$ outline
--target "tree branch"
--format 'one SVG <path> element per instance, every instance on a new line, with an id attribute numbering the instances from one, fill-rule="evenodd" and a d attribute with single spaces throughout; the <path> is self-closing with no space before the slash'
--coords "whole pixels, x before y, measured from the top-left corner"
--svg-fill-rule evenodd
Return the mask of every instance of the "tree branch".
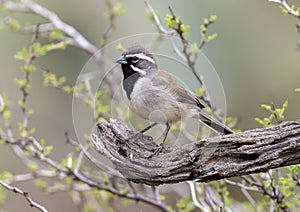
<path id="1" fill-rule="evenodd" d="M 47 212 L 48 211 L 45 207 L 41 205 L 36 202 L 30 197 L 28 192 L 25 192 L 20 189 L 16 187 L 14 187 L 8 184 L 1 180 L 0 181 L 0 185 L 1 185 L 6 189 L 14 192 L 23 196 L 30 205 L 32 207 L 34 207 L 38 209 L 43 212 Z"/>
<path id="2" fill-rule="evenodd" d="M 81 34 L 73 27 L 70 25 L 64 22 L 59 18 L 57 14 L 50 10 L 30 0 L 22 0 L 21 3 L 16 3 L 11 1 L 1 0 L 0 1 L 0 5 L 2 5 L 6 8 L 11 11 L 20 12 L 27 13 L 25 12 L 36 14 L 50 21 L 52 25 L 56 28 L 61 30 L 73 39 L 73 45 L 79 47 L 85 51 L 92 55 L 99 50 L 98 49 L 98 48 L 92 44 Z"/>
<path id="3" fill-rule="evenodd" d="M 271 2 L 276 3 L 280 5 L 285 9 L 287 13 L 296 17 L 300 19 L 300 15 L 299 11 L 295 10 L 295 9 L 292 5 L 292 7 L 288 4 L 287 0 L 268 0 L 268 2 Z"/>
<path id="4" fill-rule="evenodd" d="M 131 181 L 138 183 L 144 183 L 150 185 L 157 185 L 167 183 L 174 183 L 191 180 L 207 182 L 237 176 L 245 175 L 253 173 L 264 172 L 270 169 L 300 163 L 300 120 L 296 121 L 283 122 L 282 124 L 266 129 L 256 129 L 224 136 L 213 137 L 181 146 L 167 147 L 158 155 L 152 158 L 147 158 L 151 154 L 151 150 L 157 146 L 150 137 L 139 133 L 130 129 L 120 121 L 111 119 L 109 123 L 98 123 L 96 134 L 92 134 L 92 140 L 96 147 L 97 151 L 109 158 L 116 168 L 126 178 Z"/>

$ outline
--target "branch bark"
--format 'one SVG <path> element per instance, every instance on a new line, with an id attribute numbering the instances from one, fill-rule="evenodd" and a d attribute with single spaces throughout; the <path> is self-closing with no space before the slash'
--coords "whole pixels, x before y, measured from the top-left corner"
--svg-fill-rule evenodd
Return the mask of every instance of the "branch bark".
<path id="1" fill-rule="evenodd" d="M 282 124 L 266 129 L 255 129 L 239 133 L 235 133 L 230 135 L 218 136 L 179 146 L 167 147 L 158 155 L 151 158 L 147 158 L 151 154 L 151 150 L 157 146 L 153 141 L 151 137 L 144 135 L 130 129 L 120 121 L 111 119 L 109 123 L 98 123 L 96 133 L 92 135 L 92 140 L 98 152 L 105 155 L 114 165 L 117 170 L 126 178 L 131 181 L 138 183 L 144 183 L 150 185 L 157 185 L 167 183 L 174 183 L 191 180 L 195 180 L 205 182 L 266 171 L 271 169 L 300 163 L 300 120 L 284 122 Z"/>

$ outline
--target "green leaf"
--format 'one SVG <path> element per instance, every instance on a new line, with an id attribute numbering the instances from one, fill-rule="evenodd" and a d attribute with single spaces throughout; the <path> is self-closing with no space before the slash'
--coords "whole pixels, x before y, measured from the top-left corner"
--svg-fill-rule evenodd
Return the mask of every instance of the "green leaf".
<path id="1" fill-rule="evenodd" d="M 20 136 L 23 138 L 27 137 L 28 135 L 27 131 L 25 130 L 21 130 L 20 132 Z"/>
<path id="2" fill-rule="evenodd" d="M 15 54 L 15 59 L 18 60 L 27 60 L 29 58 L 29 54 L 28 49 L 24 47 L 23 49 Z"/>
<path id="3" fill-rule="evenodd" d="M 204 26 L 205 25 L 208 25 L 209 23 L 209 21 L 206 17 L 203 21 Z"/>
<path id="4" fill-rule="evenodd" d="M 67 77 L 63 76 L 61 77 L 60 77 L 58 81 L 60 85 L 61 84 L 64 84 L 66 82 L 66 78 Z"/>
<path id="5" fill-rule="evenodd" d="M 208 28 L 204 25 L 200 25 L 200 30 L 202 33 L 206 33 L 207 29 Z"/>
<path id="6" fill-rule="evenodd" d="M 300 88 L 296 88 L 298 89 L 295 89 L 295 92 L 300 93 Z"/>
<path id="7" fill-rule="evenodd" d="M 262 104 L 261 103 L 261 108 L 262 108 L 268 111 L 273 112 L 272 107 L 270 105 Z"/>
<path id="8" fill-rule="evenodd" d="M 215 22 L 217 18 L 217 16 L 215 15 L 211 15 L 210 18 L 210 22 Z"/>
<path id="9" fill-rule="evenodd" d="M 43 149 L 45 146 L 45 139 L 41 138 L 43 139 L 40 139 L 40 144 Z"/>
<path id="10" fill-rule="evenodd" d="M 1 173 L 0 176 L 0 180 L 13 180 L 14 177 L 12 173 L 7 171 L 5 171 Z"/>
<path id="11" fill-rule="evenodd" d="M 62 40 L 65 36 L 64 32 L 58 29 L 53 29 L 55 30 L 51 30 L 49 33 L 49 38 L 53 40 Z"/>
<path id="12" fill-rule="evenodd" d="M 167 205 L 166 208 L 168 211 L 175 211 L 173 207 L 171 205 Z"/>
<path id="13" fill-rule="evenodd" d="M 177 29 L 177 28 L 179 25 L 181 21 L 181 18 L 179 17 L 178 16 L 175 20 L 174 17 L 172 15 L 168 14 L 166 14 L 165 19 L 166 25 L 171 28 L 176 29 Z"/>
<path id="14" fill-rule="evenodd" d="M 95 107 L 94 106 L 94 102 L 93 101 L 89 99 L 85 99 L 84 102 L 91 108 Z"/>
<path id="15" fill-rule="evenodd" d="M 2 204 L 6 202 L 7 200 L 7 195 L 5 191 L 4 187 L 1 186 L 0 189 L 0 203 Z"/>
<path id="16" fill-rule="evenodd" d="M 121 2 L 117 2 L 113 4 L 113 10 L 112 8 L 113 13 L 117 15 L 121 15 L 125 13 L 125 10 Z"/>
<path id="17" fill-rule="evenodd" d="M 9 110 L 5 110 L 3 114 L 3 116 L 5 120 L 9 120 L 11 118 L 12 114 L 13 113 Z"/>
<path id="18" fill-rule="evenodd" d="M 196 95 L 200 97 L 202 97 L 203 96 L 206 89 L 204 86 L 201 87 L 196 90 Z"/>
<path id="19" fill-rule="evenodd" d="M 39 170 L 39 168 L 38 164 L 34 162 L 31 162 L 27 164 L 27 166 L 31 171 L 35 172 Z"/>
<path id="20" fill-rule="evenodd" d="M 73 182 L 73 178 L 70 176 L 65 178 L 66 185 L 70 186 Z"/>
<path id="21" fill-rule="evenodd" d="M 216 33 L 213 34 L 208 36 L 207 39 L 209 41 L 211 41 L 217 38 L 218 34 Z"/>
<path id="22" fill-rule="evenodd" d="M 259 118 L 255 118 L 255 121 L 260 124 L 263 125 L 264 124 L 263 120 Z"/>
<path id="23" fill-rule="evenodd" d="M 63 191 L 65 187 L 65 185 L 61 183 L 56 182 L 55 181 L 54 186 L 55 189 Z"/>
<path id="24" fill-rule="evenodd" d="M 181 24 L 180 26 L 180 30 L 185 34 L 187 34 L 188 30 L 190 29 L 190 25 Z"/>
<path id="25" fill-rule="evenodd" d="M 116 49 L 122 52 L 124 51 L 124 49 L 121 43 L 119 43 L 115 46 L 115 50 Z"/>
<path id="26" fill-rule="evenodd" d="M 38 189 L 39 188 L 43 190 L 47 189 L 48 185 L 47 182 L 39 179 L 36 179 L 35 181 L 35 185 Z"/>
<path id="27" fill-rule="evenodd" d="M 197 43 L 193 43 L 190 50 L 191 53 L 197 54 L 202 52 L 203 51 L 199 48 Z"/>
<path id="28" fill-rule="evenodd" d="M 166 200 L 166 196 L 162 195 L 159 196 L 159 197 L 161 201 L 165 201 Z"/>
<path id="29" fill-rule="evenodd" d="M 0 144 L 5 144 L 5 139 L 4 141 L 1 137 L 0 139 Z"/>
<path id="30" fill-rule="evenodd" d="M 53 146 L 49 145 L 50 146 L 46 146 L 43 150 L 45 156 L 49 156 L 54 148 Z"/>
<path id="31" fill-rule="evenodd" d="M 283 105 L 283 109 L 286 110 L 288 106 L 288 101 L 285 101 Z"/>
<path id="32" fill-rule="evenodd" d="M 5 25 L 11 29 L 11 30 L 16 32 L 19 31 L 21 26 L 20 25 L 19 21 L 16 19 L 15 19 L 8 17 L 7 19 L 6 17 L 5 24 Z"/>
<path id="33" fill-rule="evenodd" d="M 34 43 L 32 47 L 33 47 L 34 54 L 36 57 L 40 57 L 46 55 L 47 50 L 47 46 L 45 45 L 46 46 L 41 46 L 41 44 L 37 42 L 35 43 Z"/>
<path id="34" fill-rule="evenodd" d="M 187 212 L 191 212 L 191 211 L 195 210 L 196 207 L 195 206 L 192 201 L 188 198 L 186 197 L 181 198 L 176 204 L 176 207 L 181 211 Z"/>
<path id="35" fill-rule="evenodd" d="M 29 130 L 28 134 L 31 136 L 36 132 L 36 128 L 33 128 Z"/>
<path id="36" fill-rule="evenodd" d="M 31 110 L 28 110 L 27 114 L 29 115 L 27 116 L 30 116 L 34 114 L 34 110 L 33 109 L 29 109 Z"/>
<path id="37" fill-rule="evenodd" d="M 100 41 L 100 47 L 106 46 L 105 45 L 107 42 L 107 40 L 103 38 L 101 38 Z"/>
<path id="38" fill-rule="evenodd" d="M 286 7 L 281 6 L 280 7 L 282 14 L 287 15 L 288 13 L 288 11 L 284 8 Z"/>
<path id="39" fill-rule="evenodd" d="M 32 64 L 30 64 L 26 66 L 22 66 L 21 69 L 26 72 L 31 72 L 35 70 L 36 70 L 36 66 Z"/>
<path id="40" fill-rule="evenodd" d="M 100 172 L 100 176 L 105 183 L 108 183 L 109 181 L 108 177 L 107 177 L 106 173 L 102 172 Z"/>
<path id="41" fill-rule="evenodd" d="M 123 196 L 124 195 L 128 193 L 129 192 L 129 188 L 127 187 L 123 188 L 120 190 L 120 192 Z"/>
<path id="42" fill-rule="evenodd" d="M 83 207 L 83 212 L 91 212 L 95 211 L 92 205 L 90 204 L 85 203 Z"/>
<path id="43" fill-rule="evenodd" d="M 290 172 L 294 172 L 293 173 L 297 171 L 298 171 L 298 165 L 292 165 L 284 167 L 286 169 Z"/>
<path id="44" fill-rule="evenodd" d="M 64 87 L 63 85 L 63 90 L 68 94 L 72 93 L 73 89 L 74 88 L 69 87 L 71 86 L 66 85 Z"/>
<path id="45" fill-rule="evenodd" d="M 15 79 L 15 83 L 21 88 L 24 88 L 27 84 L 27 80 L 25 79 Z"/>

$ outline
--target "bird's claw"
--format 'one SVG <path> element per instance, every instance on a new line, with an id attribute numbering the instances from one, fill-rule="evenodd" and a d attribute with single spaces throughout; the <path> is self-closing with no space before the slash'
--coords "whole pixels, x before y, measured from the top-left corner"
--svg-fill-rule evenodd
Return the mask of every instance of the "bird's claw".
<path id="1" fill-rule="evenodd" d="M 157 155 L 165 148 L 163 144 L 160 144 L 159 146 L 149 151 L 153 153 L 149 156 L 148 157 L 148 158 L 152 158 L 152 157 Z"/>

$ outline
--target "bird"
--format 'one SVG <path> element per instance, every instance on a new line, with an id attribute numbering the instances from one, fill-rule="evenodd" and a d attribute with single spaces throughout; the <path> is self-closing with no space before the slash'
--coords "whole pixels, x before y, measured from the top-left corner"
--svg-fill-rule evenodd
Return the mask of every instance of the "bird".
<path id="1" fill-rule="evenodd" d="M 193 118 L 199 120 L 213 130 L 223 134 L 230 134 L 234 132 L 226 125 L 216 120 L 206 112 L 204 110 L 206 107 L 194 93 L 184 87 L 170 74 L 158 68 L 158 65 L 152 53 L 142 44 L 133 44 L 124 50 L 120 58 L 116 59 L 116 63 L 120 64 L 123 74 L 123 82 L 124 100 L 132 111 L 139 116 L 154 123 L 139 131 L 143 133 L 158 124 L 164 124 L 166 128 L 163 135 L 163 139 L 161 143 L 153 152 L 152 156 L 157 154 L 164 148 L 164 144 L 171 126 L 172 124 L 185 118 Z"/>

